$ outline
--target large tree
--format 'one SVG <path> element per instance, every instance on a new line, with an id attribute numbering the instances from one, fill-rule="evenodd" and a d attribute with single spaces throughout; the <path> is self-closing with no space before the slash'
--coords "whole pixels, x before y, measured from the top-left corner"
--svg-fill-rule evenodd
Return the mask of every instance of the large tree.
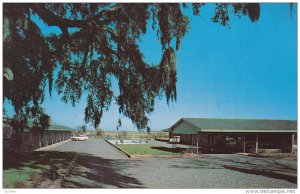
<path id="1" fill-rule="evenodd" d="M 176 55 L 175 50 L 179 49 L 181 41 L 189 27 L 189 18 L 183 14 L 183 9 L 191 9 L 195 15 L 200 15 L 201 8 L 206 4 L 152 3 L 109 3 L 105 4 L 93 3 L 67 3 L 25 4 L 5 3 L 3 7 L 4 73 L 4 99 L 10 101 L 15 111 L 15 116 L 20 123 L 26 123 L 27 119 L 32 119 L 36 125 L 45 125 L 45 120 L 49 119 L 41 107 L 48 84 L 50 96 L 53 89 L 57 90 L 63 102 L 69 102 L 74 105 L 81 100 L 83 90 L 88 94 L 85 112 L 85 121 L 93 123 L 96 129 L 100 123 L 103 112 L 107 111 L 112 101 L 116 102 L 119 107 L 119 113 L 131 119 L 139 130 L 147 127 L 148 117 L 153 110 L 156 97 L 166 95 L 167 102 L 176 100 Z M 212 21 L 224 26 L 228 25 L 230 12 L 237 16 L 247 15 L 252 22 L 258 21 L 260 13 L 260 5 L 247 3 L 216 3 Z M 152 21 L 152 28 L 156 31 L 162 47 L 162 57 L 160 64 L 147 64 L 144 59 L 138 43 L 142 35 L 146 33 L 147 23 Z M 41 33 L 41 28 L 36 22 L 33 16 L 38 16 L 46 25 L 58 27 L 62 33 L 54 33 L 46 36 Z M 112 91 L 112 76 L 118 81 L 119 89 L 118 95 Z"/>

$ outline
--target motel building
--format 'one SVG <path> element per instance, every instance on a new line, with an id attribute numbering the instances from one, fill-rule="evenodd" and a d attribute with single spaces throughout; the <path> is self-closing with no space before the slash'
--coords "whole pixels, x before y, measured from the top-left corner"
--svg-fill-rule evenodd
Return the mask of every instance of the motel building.
<path id="1" fill-rule="evenodd" d="M 179 143 L 189 145 L 197 149 L 197 152 L 206 153 L 251 153 L 255 154 L 262 153 L 297 153 L 297 121 L 293 120 L 263 120 L 241 119 L 222 119 L 200 118 L 182 118 L 172 126 L 169 129 L 169 134 L 170 138 L 177 137 L 181 139 Z"/>

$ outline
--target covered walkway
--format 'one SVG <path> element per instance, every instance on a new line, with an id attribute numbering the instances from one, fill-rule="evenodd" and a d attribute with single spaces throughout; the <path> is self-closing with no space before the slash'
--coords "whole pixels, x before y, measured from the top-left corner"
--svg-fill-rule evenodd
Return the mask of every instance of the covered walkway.
<path id="1" fill-rule="evenodd" d="M 244 152 L 256 153 L 268 151 L 275 152 L 296 152 L 295 148 L 297 144 L 297 121 L 281 120 L 265 120 L 231 119 L 200 119 L 195 118 L 191 119 L 181 119 L 170 128 L 170 137 L 176 136 L 180 136 L 180 142 L 184 144 L 195 146 L 203 152 L 211 153 L 212 152 L 231 153 L 240 152 Z"/>

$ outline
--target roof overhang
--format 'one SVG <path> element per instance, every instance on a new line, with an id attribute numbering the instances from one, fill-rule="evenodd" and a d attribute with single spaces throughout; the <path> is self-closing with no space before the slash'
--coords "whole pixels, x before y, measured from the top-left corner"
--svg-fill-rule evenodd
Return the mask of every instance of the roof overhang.
<path id="1" fill-rule="evenodd" d="M 178 126 L 183 123 L 184 123 L 184 121 L 185 120 L 181 119 L 170 128 L 172 133 L 179 134 L 186 134 L 190 135 L 194 134 L 198 134 L 200 129 L 196 126 L 189 122 L 185 122 L 185 123 L 188 127 L 189 125 L 189 130 L 184 129 L 180 128 L 175 128 Z"/>
<path id="2" fill-rule="evenodd" d="M 170 132 L 178 134 L 193 134 L 206 133 L 204 132 L 211 133 L 297 133 L 297 129 L 272 129 L 274 130 L 266 129 L 206 129 L 200 128 L 196 125 L 189 121 L 183 118 L 182 118 L 175 123 L 175 124 L 170 127 Z M 184 122 L 192 128 L 192 130 L 185 131 L 184 129 L 180 130 L 175 128 L 182 123 Z"/>
<path id="3" fill-rule="evenodd" d="M 241 130 L 237 129 L 201 129 L 197 132 L 199 133 L 204 132 L 210 132 L 217 133 L 215 132 L 224 133 L 235 133 L 233 132 L 240 133 L 297 133 L 297 131 L 295 130 L 262 130 L 264 129 L 260 130 L 245 130 L 239 129 Z"/>

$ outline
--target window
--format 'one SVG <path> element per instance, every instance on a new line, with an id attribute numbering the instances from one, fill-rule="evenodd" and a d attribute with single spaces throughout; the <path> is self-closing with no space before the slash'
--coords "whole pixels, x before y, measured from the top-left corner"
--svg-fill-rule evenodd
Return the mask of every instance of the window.
<path id="1" fill-rule="evenodd" d="M 242 137 L 234 136 L 226 136 L 226 145 L 238 145 L 242 144 Z"/>

